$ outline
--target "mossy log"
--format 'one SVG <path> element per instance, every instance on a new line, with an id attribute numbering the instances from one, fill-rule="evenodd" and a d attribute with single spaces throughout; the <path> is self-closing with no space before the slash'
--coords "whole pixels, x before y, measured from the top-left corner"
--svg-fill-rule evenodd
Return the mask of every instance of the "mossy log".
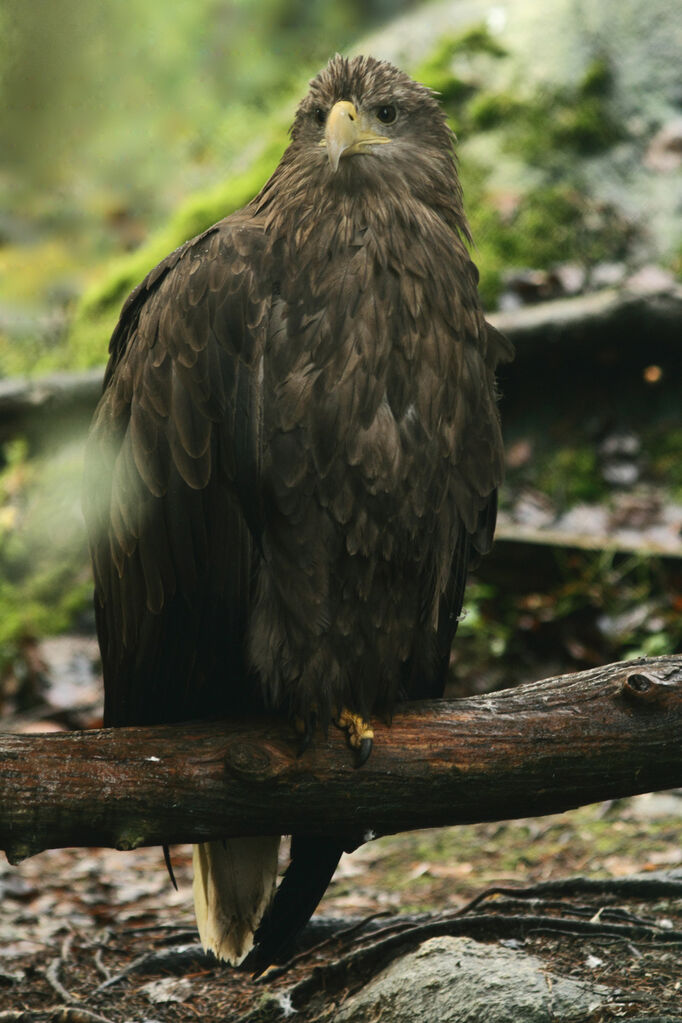
<path id="1" fill-rule="evenodd" d="M 343 734 L 332 728 L 327 736 L 317 735 L 305 753 L 297 756 L 297 741 L 287 723 L 274 718 L 46 734 L 0 736 L 0 845 L 12 863 L 50 847 L 107 846 L 125 849 L 146 845 L 192 842 L 221 836 L 277 833 L 350 834 L 362 839 L 405 830 L 545 814 L 604 799 L 682 785 L 682 655 L 617 663 L 488 695 L 453 701 L 434 701 L 400 705 L 390 726 L 375 723 L 374 751 L 365 766 L 356 769 Z"/>

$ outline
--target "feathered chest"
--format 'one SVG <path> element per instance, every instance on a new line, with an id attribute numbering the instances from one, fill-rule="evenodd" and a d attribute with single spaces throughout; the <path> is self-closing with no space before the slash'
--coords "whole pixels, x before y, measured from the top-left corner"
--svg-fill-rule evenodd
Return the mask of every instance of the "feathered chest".
<path id="1" fill-rule="evenodd" d="M 388 492 L 403 483 L 415 458 L 454 459 L 457 445 L 456 425 L 467 346 L 477 343 L 480 313 L 474 290 L 469 285 L 464 247 L 447 249 L 441 238 L 430 248 L 422 241 L 404 239 L 398 248 L 380 245 L 375 231 L 365 226 L 342 244 L 326 244 L 316 236 L 297 255 L 295 271 L 291 261 L 283 262 L 279 295 L 274 299 L 264 359 L 265 438 L 273 448 L 272 459 L 297 452 L 300 460 L 308 449 L 319 477 L 327 477 L 336 461 L 359 467 L 372 490 Z"/>

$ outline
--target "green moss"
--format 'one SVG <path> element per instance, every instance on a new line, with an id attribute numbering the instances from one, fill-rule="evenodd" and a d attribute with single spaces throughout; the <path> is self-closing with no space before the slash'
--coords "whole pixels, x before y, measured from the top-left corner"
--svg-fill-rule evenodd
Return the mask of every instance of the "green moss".
<path id="1" fill-rule="evenodd" d="M 481 72 L 473 69 L 469 56 L 483 53 L 496 58 L 504 57 L 505 52 L 483 26 L 462 35 L 444 39 L 419 69 L 419 77 L 442 94 L 443 101 L 464 137 L 469 133 L 507 128 L 506 147 L 536 165 L 556 166 L 559 155 L 568 151 L 582 155 L 599 153 L 619 140 L 624 133 L 611 108 L 613 76 L 609 62 L 602 56 L 595 57 L 586 67 L 578 83 L 574 87 L 552 88 L 540 86 L 530 95 L 485 90 Z"/>
<path id="2" fill-rule="evenodd" d="M 574 104 L 560 105 L 551 126 L 551 140 L 552 144 L 571 149 L 581 154 L 587 155 L 600 152 L 616 143 L 622 136 L 622 131 L 605 106 L 601 98 L 597 96 L 585 96 Z"/>
<path id="3" fill-rule="evenodd" d="M 457 107 L 468 99 L 476 91 L 476 86 L 472 83 L 449 72 L 432 72 L 428 78 L 428 85 L 437 92 L 441 101 L 447 105 Z"/>
<path id="4" fill-rule="evenodd" d="M 481 85 L 477 76 L 472 74 L 467 59 L 475 55 L 487 55 L 494 58 L 502 57 L 507 53 L 492 36 L 485 25 L 481 25 L 456 35 L 443 37 L 427 59 L 415 71 L 414 78 L 423 82 L 440 94 L 441 99 L 446 107 L 456 107 L 477 91 Z"/>
<path id="5" fill-rule="evenodd" d="M 470 128 L 480 131 L 485 131 L 502 126 L 517 118 L 523 110 L 523 105 L 519 99 L 508 93 L 479 92 L 471 100 L 466 109 L 467 120 Z"/>
<path id="6" fill-rule="evenodd" d="M 109 266 L 103 279 L 86 292 L 77 309 L 69 334 L 69 362 L 71 366 L 85 367 L 101 363 L 105 357 L 106 343 L 115 325 L 122 303 L 130 292 L 156 264 L 177 247 L 251 200 L 257 193 L 274 169 L 286 143 L 286 134 L 280 125 L 266 148 L 247 170 L 209 190 L 192 197 L 182 204 L 167 226 L 157 233 L 143 246 L 132 254 L 122 257 Z"/>
<path id="7" fill-rule="evenodd" d="M 506 52 L 493 37 L 485 25 L 481 24 L 458 34 L 443 36 L 431 53 L 416 70 L 415 77 L 430 84 L 430 76 L 435 73 L 446 73 L 450 71 L 455 58 L 459 56 L 468 56 L 474 54 L 487 54 L 493 57 L 505 57 Z"/>
<path id="8" fill-rule="evenodd" d="M 505 57 L 507 52 L 492 35 L 486 24 L 479 24 L 472 27 L 446 41 L 446 46 L 449 50 L 451 57 L 461 54 L 487 54 L 493 57 Z"/>
<path id="9" fill-rule="evenodd" d="M 624 129 L 616 117 L 611 105 L 612 72 L 606 59 L 598 58 L 589 63 L 576 87 L 552 88 L 542 87 L 516 108 L 514 130 L 507 140 L 507 147 L 532 162 L 543 166 L 554 167 L 563 160 L 566 152 L 582 155 L 593 155 L 606 150 L 624 136 Z"/>
<path id="10" fill-rule="evenodd" d="M 669 261 L 670 270 L 682 281 L 682 243 L 673 253 Z"/>
<path id="11" fill-rule="evenodd" d="M 505 274 L 515 269 L 528 267 L 546 269 L 564 261 L 568 252 L 572 259 L 588 264 L 605 260 L 623 259 L 631 238 L 632 226 L 613 208 L 592 203 L 571 183 L 541 184 L 516 198 L 516 204 L 504 211 L 499 198 L 488 186 L 489 173 L 486 168 L 472 159 L 462 160 L 460 167 L 467 213 L 475 244 L 474 258 L 481 272 L 479 288 L 485 306 L 492 309 L 497 303 Z"/>
<path id="12" fill-rule="evenodd" d="M 601 54 L 593 59 L 584 72 L 579 85 L 579 92 L 584 97 L 602 97 L 611 95 L 613 85 L 613 73 L 609 60 Z"/>

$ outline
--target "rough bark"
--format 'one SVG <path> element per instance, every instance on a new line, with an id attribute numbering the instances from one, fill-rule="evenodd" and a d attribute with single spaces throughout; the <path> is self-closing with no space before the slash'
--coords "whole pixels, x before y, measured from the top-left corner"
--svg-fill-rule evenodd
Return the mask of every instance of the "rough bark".
<path id="1" fill-rule="evenodd" d="M 343 734 L 333 729 L 298 757 L 296 740 L 287 724 L 275 718 L 50 734 L 0 736 L 0 844 L 12 863 L 47 848 L 100 845 L 125 849 L 143 845 L 198 841 L 221 836 L 276 833 L 357 834 L 358 840 L 395 831 L 552 813 L 599 800 L 682 785 L 679 739 L 682 729 L 682 656 L 626 661 L 485 696 L 455 701 L 434 701 L 401 706 L 389 726 L 375 723 L 375 749 L 365 766 L 356 770 Z"/>

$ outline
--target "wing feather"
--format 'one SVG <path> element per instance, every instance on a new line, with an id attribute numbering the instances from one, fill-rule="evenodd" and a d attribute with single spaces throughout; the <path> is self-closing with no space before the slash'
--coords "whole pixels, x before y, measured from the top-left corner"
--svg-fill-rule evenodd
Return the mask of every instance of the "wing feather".
<path id="1" fill-rule="evenodd" d="M 258 703 L 258 694 L 250 688 L 243 646 L 260 512 L 256 494 L 260 462 L 261 391 L 258 364 L 268 322 L 269 294 L 257 293 L 258 283 L 250 268 L 257 264 L 263 236 L 242 216 L 228 219 L 175 252 L 155 268 L 127 300 L 112 340 L 103 396 L 94 418 L 87 449 L 84 505 L 95 572 L 96 607 L 105 681 L 105 722 L 109 725 L 169 721 L 204 715 L 216 715 Z"/>

